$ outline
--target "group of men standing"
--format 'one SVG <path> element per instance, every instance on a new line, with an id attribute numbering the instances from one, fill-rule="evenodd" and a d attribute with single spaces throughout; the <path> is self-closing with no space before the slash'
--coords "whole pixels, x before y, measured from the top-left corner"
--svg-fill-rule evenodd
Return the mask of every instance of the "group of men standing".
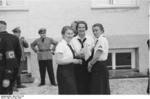
<path id="1" fill-rule="evenodd" d="M 13 34 L 8 33 L 7 30 L 7 24 L 5 21 L 1 20 L 0 21 L 0 95 L 3 94 L 13 94 L 13 91 L 18 91 L 17 87 L 18 88 L 23 88 L 27 87 L 21 84 L 21 80 L 22 64 L 24 64 L 26 59 L 24 51 L 24 48 L 28 48 L 29 46 L 29 45 L 23 36 L 22 38 L 21 35 L 21 31 L 20 27 L 17 27 L 12 30 Z M 52 61 L 52 55 L 53 51 L 55 47 L 52 48 L 51 45 L 56 46 L 57 42 L 55 41 L 51 38 L 46 37 L 46 30 L 45 28 L 41 28 L 39 31 L 40 38 L 35 40 L 31 45 L 31 47 L 37 54 L 38 52 L 39 71 L 40 71 L 41 82 L 39 85 L 39 87 L 45 85 L 45 81 L 46 69 L 47 69 L 50 80 L 52 85 L 56 86 L 57 85 L 55 81 L 53 70 Z M 49 54 L 50 52 L 51 54 Z M 53 49 L 50 49 L 51 48 Z"/>
<path id="2" fill-rule="evenodd" d="M 27 42 L 24 38 L 25 37 L 21 37 L 21 32 L 20 27 L 17 27 L 12 30 L 13 34 L 8 33 L 7 30 L 7 24 L 4 20 L 0 21 L 0 94 L 12 94 L 14 90 L 15 91 L 18 91 L 17 87 L 18 88 L 23 88 L 27 87 L 21 84 L 21 79 L 22 65 L 25 61 L 25 57 L 24 48 L 28 48 L 29 46 Z"/>

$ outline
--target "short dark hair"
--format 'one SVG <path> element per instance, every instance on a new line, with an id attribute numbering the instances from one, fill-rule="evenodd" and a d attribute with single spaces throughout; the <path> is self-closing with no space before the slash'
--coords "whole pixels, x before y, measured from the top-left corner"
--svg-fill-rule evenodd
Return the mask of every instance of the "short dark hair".
<path id="1" fill-rule="evenodd" d="M 71 23 L 76 23 L 77 25 L 78 21 L 74 21 Z"/>
<path id="2" fill-rule="evenodd" d="M 17 27 L 13 29 L 12 32 L 15 33 L 21 33 L 20 27 Z"/>
<path id="3" fill-rule="evenodd" d="M 38 33 L 40 34 L 44 32 L 46 33 L 46 28 L 42 28 L 40 29 L 39 29 Z"/>
<path id="4" fill-rule="evenodd" d="M 76 24 L 75 30 L 76 29 L 78 22 L 79 21 L 73 21 L 71 24 L 72 27 L 72 24 Z"/>
<path id="5" fill-rule="evenodd" d="M 7 25 L 7 23 L 5 21 L 1 20 L 0 19 L 0 24 Z"/>
<path id="6" fill-rule="evenodd" d="M 64 26 L 62 29 L 61 34 L 64 35 L 67 30 L 70 30 L 75 31 L 70 27 L 72 26 Z"/>
<path id="7" fill-rule="evenodd" d="M 78 30 L 79 23 L 80 24 L 84 24 L 87 31 L 88 29 L 88 27 L 86 22 L 84 21 L 78 21 L 77 23 L 76 30 Z"/>
<path id="8" fill-rule="evenodd" d="M 98 23 L 95 24 L 91 27 L 93 28 L 97 26 L 104 32 L 104 28 L 102 24 Z"/>

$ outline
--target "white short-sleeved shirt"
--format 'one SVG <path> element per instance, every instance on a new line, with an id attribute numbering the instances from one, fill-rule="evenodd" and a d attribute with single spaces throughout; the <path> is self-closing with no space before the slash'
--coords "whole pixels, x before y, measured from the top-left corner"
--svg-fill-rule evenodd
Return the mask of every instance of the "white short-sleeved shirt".
<path id="1" fill-rule="evenodd" d="M 109 48 L 109 46 L 107 38 L 102 34 L 103 35 L 99 35 L 101 36 L 97 39 L 98 41 L 95 46 L 94 50 L 94 54 L 95 54 L 97 50 L 101 50 L 102 52 L 102 54 L 100 55 L 98 60 L 100 61 L 104 61 L 107 60 Z"/>
<path id="2" fill-rule="evenodd" d="M 67 43 L 63 38 L 58 44 L 56 47 L 55 53 L 58 54 L 56 53 L 61 53 L 63 55 L 63 59 L 71 59 L 69 58 L 73 59 L 73 54 L 71 50 L 67 44 Z"/>
<path id="3" fill-rule="evenodd" d="M 71 41 L 71 44 L 77 54 L 82 53 L 84 53 L 85 57 L 85 61 L 86 60 L 90 57 L 92 48 L 94 47 L 94 41 L 93 37 L 92 37 L 88 35 L 85 36 L 86 39 L 84 43 L 83 42 L 84 47 L 82 49 L 82 46 L 78 39 L 80 39 L 80 37 L 78 36 L 74 37 Z"/>

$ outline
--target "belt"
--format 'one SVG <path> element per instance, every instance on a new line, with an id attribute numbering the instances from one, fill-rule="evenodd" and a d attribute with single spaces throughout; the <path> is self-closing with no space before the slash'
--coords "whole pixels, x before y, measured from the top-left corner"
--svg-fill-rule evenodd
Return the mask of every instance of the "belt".
<path id="1" fill-rule="evenodd" d="M 3 55 L 4 54 L 0 53 L 0 60 L 2 60 Z"/>
<path id="2" fill-rule="evenodd" d="M 41 52 L 52 51 L 50 49 L 42 49 L 38 50 Z"/>
<path id="3" fill-rule="evenodd" d="M 58 64 L 59 67 L 70 67 L 70 66 L 75 64 L 71 63 L 70 64 L 62 65 L 60 65 Z"/>
<path id="4" fill-rule="evenodd" d="M 14 59 L 15 57 L 15 52 L 13 51 L 8 51 L 4 54 L 6 54 L 6 59 Z"/>
<path id="5" fill-rule="evenodd" d="M 106 63 L 108 61 L 104 60 L 106 61 L 100 60 L 96 61 L 99 63 Z"/>

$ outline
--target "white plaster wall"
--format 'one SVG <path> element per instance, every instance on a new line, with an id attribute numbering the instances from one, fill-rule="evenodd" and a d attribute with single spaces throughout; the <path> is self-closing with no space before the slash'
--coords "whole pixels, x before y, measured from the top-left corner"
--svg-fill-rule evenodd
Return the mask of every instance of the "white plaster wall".
<path id="1" fill-rule="evenodd" d="M 139 8 L 137 9 L 92 9 L 91 6 L 91 0 L 25 0 L 29 10 L 27 11 L 0 11 L 0 19 L 5 19 L 8 23 L 8 30 L 10 30 L 14 27 L 19 25 L 20 26 L 21 26 L 23 31 L 23 35 L 28 38 L 33 38 L 38 36 L 37 32 L 40 27 L 46 27 L 48 30 L 48 36 L 54 36 L 52 37 L 57 38 L 61 37 L 60 33 L 61 29 L 64 25 L 70 25 L 71 22 L 75 20 L 85 20 L 88 24 L 89 28 L 89 32 L 91 32 L 91 25 L 98 22 L 102 23 L 106 29 L 105 29 L 107 34 L 110 35 L 122 35 L 143 34 L 148 34 L 148 4 L 147 0 L 139 0 Z"/>

